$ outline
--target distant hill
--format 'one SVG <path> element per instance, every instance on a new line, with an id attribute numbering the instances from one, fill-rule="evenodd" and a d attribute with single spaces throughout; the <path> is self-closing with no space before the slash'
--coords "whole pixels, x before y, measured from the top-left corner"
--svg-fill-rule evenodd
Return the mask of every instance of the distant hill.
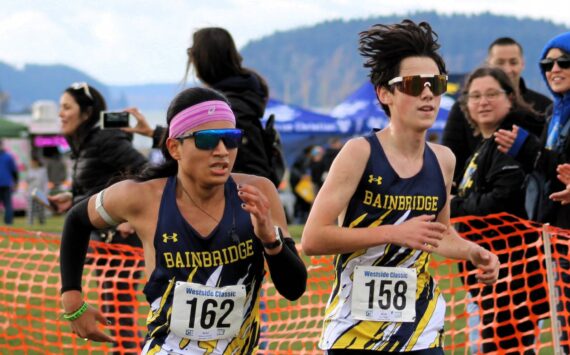
<path id="1" fill-rule="evenodd" d="M 3 110 L 11 112 L 21 112 L 29 110 L 32 103 L 38 100 L 51 100 L 58 101 L 61 94 L 68 86 L 74 82 L 87 82 L 100 89 L 104 96 L 108 97 L 109 93 L 108 89 L 103 83 L 92 77 L 76 69 L 63 65 L 43 65 L 29 64 L 20 70 L 4 63 L 0 62 L 0 92 L 5 92 L 8 96 L 8 102 L 7 107 Z"/>
<path id="2" fill-rule="evenodd" d="M 525 52 L 526 68 L 523 75 L 529 87 L 546 92 L 546 88 L 539 76 L 537 61 L 544 44 L 553 36 L 570 30 L 570 28 L 542 20 L 518 19 L 514 17 L 493 15 L 489 13 L 477 15 L 440 15 L 434 12 L 420 12 L 407 16 L 393 16 L 371 17 L 367 19 L 346 21 L 329 21 L 313 26 L 282 32 L 248 43 L 241 51 L 247 65 L 257 70 L 268 79 L 273 97 L 307 107 L 331 107 L 344 99 L 367 79 L 368 72 L 362 66 L 363 61 L 358 52 L 358 33 L 377 23 L 387 24 L 400 22 L 404 18 L 429 22 L 438 34 L 442 46 L 441 51 L 450 73 L 466 73 L 483 63 L 487 53 L 487 47 L 496 38 L 506 36 L 512 37 L 521 43 Z"/>
<path id="3" fill-rule="evenodd" d="M 440 15 L 434 12 L 420 12 L 406 16 L 386 16 L 350 21 L 328 21 L 313 26 L 280 32 L 249 43 L 241 49 L 246 65 L 259 71 L 269 82 L 272 97 L 306 107 L 332 108 L 366 81 L 368 73 L 362 66 L 363 61 L 358 52 L 358 33 L 377 23 L 396 23 L 407 17 L 417 21 L 428 21 L 440 37 L 441 51 L 450 73 L 462 73 L 469 72 L 484 61 L 489 43 L 498 37 L 511 36 L 523 45 L 527 65 L 523 75 L 529 87 L 546 93 L 546 88 L 539 76 L 537 64 L 539 54 L 547 40 L 560 33 L 569 31 L 570 28 L 543 20 L 519 19 L 514 17 L 493 15 L 489 13 L 477 15 Z M 86 81 L 100 89 L 107 100 L 110 108 L 120 108 L 133 105 L 146 110 L 164 110 L 181 87 L 178 83 L 123 86 L 109 86 L 73 68 L 62 65 L 27 65 L 20 70 L 0 62 L 0 111 L 18 112 L 26 110 L 35 100 L 44 99 L 58 100 L 61 93 L 71 82 Z"/>

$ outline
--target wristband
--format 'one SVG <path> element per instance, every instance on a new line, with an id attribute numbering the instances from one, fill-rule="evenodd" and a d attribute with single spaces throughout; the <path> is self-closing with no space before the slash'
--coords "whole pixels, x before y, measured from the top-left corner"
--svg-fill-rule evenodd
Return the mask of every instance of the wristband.
<path id="1" fill-rule="evenodd" d="M 69 313 L 67 313 L 63 314 L 63 318 L 66 320 L 71 321 L 73 321 L 77 319 L 83 315 L 86 311 L 88 307 L 88 306 L 87 302 L 84 301 L 82 305 L 76 311 Z"/>

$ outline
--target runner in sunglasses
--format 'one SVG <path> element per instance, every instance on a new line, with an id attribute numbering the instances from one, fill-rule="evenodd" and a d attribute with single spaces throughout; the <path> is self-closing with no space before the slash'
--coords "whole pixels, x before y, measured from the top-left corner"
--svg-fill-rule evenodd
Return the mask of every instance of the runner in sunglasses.
<path id="1" fill-rule="evenodd" d="M 432 252 L 451 258 L 469 260 L 480 269 L 478 280 L 485 284 L 495 283 L 498 273 L 498 260 L 496 256 L 475 244 L 460 238 L 449 224 L 449 200 L 455 159 L 449 149 L 440 145 L 426 142 L 426 132 L 434 123 L 447 82 L 444 63 L 437 51 L 439 45 L 429 24 L 405 20 L 395 25 L 376 25 L 360 34 L 360 49 L 380 103 L 390 119 L 388 126 L 346 143 L 333 163 L 326 180 L 315 200 L 302 236 L 303 249 L 308 255 L 335 254 L 336 279 L 325 312 L 324 327 L 319 346 L 329 354 L 408 353 L 427 355 L 443 354 L 443 338 L 445 302 L 427 268 Z"/>
<path id="2" fill-rule="evenodd" d="M 256 352 L 260 329 L 259 296 L 267 262 L 272 279 L 278 291 L 290 301 L 299 298 L 305 290 L 307 273 L 287 230 L 285 214 L 275 187 L 267 178 L 231 172 L 243 132 L 235 127 L 235 117 L 224 96 L 212 89 L 192 88 L 180 93 L 172 102 L 167 113 L 168 137 L 162 149 L 166 160 L 162 165 L 150 168 L 135 179 L 119 182 L 75 206 L 66 218 L 61 247 L 62 301 L 66 319 L 70 320 L 72 329 L 78 336 L 96 341 L 115 341 L 96 326 L 98 322 L 105 323 L 105 318 L 98 310 L 87 305 L 81 291 L 82 269 L 90 230 L 128 221 L 136 231 L 143 244 L 148 281 L 144 290 L 151 309 L 148 321 L 148 334 L 142 354 L 251 354 Z"/>

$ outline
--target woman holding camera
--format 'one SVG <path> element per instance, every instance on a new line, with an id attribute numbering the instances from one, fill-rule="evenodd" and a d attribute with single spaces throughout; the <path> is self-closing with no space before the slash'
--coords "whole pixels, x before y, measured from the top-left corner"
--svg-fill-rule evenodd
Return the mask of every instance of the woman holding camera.
<path id="1" fill-rule="evenodd" d="M 57 207 L 57 212 L 65 212 L 78 203 L 105 188 L 113 178 L 117 178 L 122 174 L 134 173 L 141 169 L 146 163 L 145 157 L 132 146 L 132 135 L 117 129 L 102 129 L 99 125 L 100 114 L 107 109 L 106 103 L 99 91 L 85 83 L 74 83 L 64 91 L 60 99 L 60 110 L 61 132 L 65 137 L 71 149 L 73 163 L 72 176 L 72 188 L 71 193 L 67 192 L 48 197 Z M 128 224 L 123 224 L 114 229 L 110 229 L 103 233 L 93 233 L 90 239 L 95 240 L 141 247 L 140 242 Z M 132 288 L 128 282 L 103 282 L 102 288 L 108 291 L 102 292 L 102 298 L 107 301 L 114 300 L 115 290 L 128 290 Z M 120 306 L 119 313 L 129 314 L 129 317 L 121 317 L 113 323 L 127 329 L 133 326 L 132 307 Z M 136 351 L 138 340 L 119 344 L 123 349 Z M 131 302 L 133 297 L 131 292 L 122 292 L 117 298 L 121 302 Z M 129 330 L 120 332 L 124 338 L 131 339 L 136 338 L 136 334 Z M 132 273 L 127 270 L 123 276 L 120 272 L 119 277 L 128 279 L 133 277 Z M 109 267 L 119 266 L 120 260 L 110 260 Z M 115 276 L 115 269 L 106 272 L 105 277 Z M 115 312 L 114 307 L 110 306 L 105 310 L 110 313 Z"/>

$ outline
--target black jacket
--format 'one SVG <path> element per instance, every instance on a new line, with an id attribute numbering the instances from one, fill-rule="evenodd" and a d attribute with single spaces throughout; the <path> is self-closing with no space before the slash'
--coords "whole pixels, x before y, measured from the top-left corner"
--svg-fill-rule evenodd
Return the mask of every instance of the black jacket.
<path id="1" fill-rule="evenodd" d="M 262 133 L 263 128 L 261 122 L 265 110 L 267 93 L 263 92 L 259 80 L 252 74 L 245 74 L 239 76 L 229 77 L 213 85 L 213 88 L 221 92 L 227 97 L 230 102 L 231 107 L 236 117 L 236 127 L 244 130 L 244 138 L 239 148 L 235 164 L 233 168 L 233 172 L 252 174 L 269 178 L 271 177 L 269 162 L 265 149 Z"/>
<path id="2" fill-rule="evenodd" d="M 554 202 L 548 198 L 550 194 L 561 191 L 567 187 L 559 181 L 557 177 L 556 167 L 561 164 L 566 163 L 570 163 L 570 138 L 566 136 L 562 144 L 562 149 L 558 150 L 549 150 L 544 148 L 547 137 L 548 125 L 552 117 L 549 117 L 539 138 L 529 135 L 516 158 L 523 166 L 526 171 L 538 177 L 541 185 L 543 185 L 540 207 L 536 221 L 543 223 L 547 222 L 554 226 L 566 229 L 570 229 L 570 205 L 561 205 L 560 202 Z"/>
<path id="3" fill-rule="evenodd" d="M 473 128 L 472 129 L 460 108 L 459 102 L 455 102 L 450 111 L 444 129 L 442 137 L 442 144 L 450 148 L 456 157 L 456 166 L 454 174 L 454 180 L 456 186 L 461 180 L 463 168 L 468 158 L 478 145 L 481 140 L 481 135 L 474 136 Z M 519 87 L 522 97 L 525 102 L 532 104 L 534 110 L 541 115 L 524 122 L 517 122 L 515 123 L 539 137 L 543 129 L 547 110 L 553 102 L 543 95 L 527 88 L 521 77 Z"/>
<path id="4" fill-rule="evenodd" d="M 81 127 L 74 136 L 66 137 L 71 148 L 73 161 L 72 182 L 73 203 L 75 204 L 87 197 L 100 191 L 108 185 L 112 178 L 117 178 L 123 174 L 135 174 L 146 162 L 146 158 L 132 146 L 132 136 L 120 130 L 112 129 L 103 130 L 96 126 L 91 128 Z"/>
<path id="5" fill-rule="evenodd" d="M 525 175 L 522 165 L 512 157 L 499 151 L 493 137 L 483 140 L 469 159 L 461 177 L 466 180 L 461 182 L 459 192 L 451 201 L 451 217 L 471 215 L 481 216 L 501 212 L 507 212 L 523 218 L 527 218 L 524 206 L 525 197 L 523 186 Z M 510 128 L 513 122 L 519 114 L 510 112 L 500 128 Z M 470 173 L 469 178 L 463 178 L 466 170 Z"/>

